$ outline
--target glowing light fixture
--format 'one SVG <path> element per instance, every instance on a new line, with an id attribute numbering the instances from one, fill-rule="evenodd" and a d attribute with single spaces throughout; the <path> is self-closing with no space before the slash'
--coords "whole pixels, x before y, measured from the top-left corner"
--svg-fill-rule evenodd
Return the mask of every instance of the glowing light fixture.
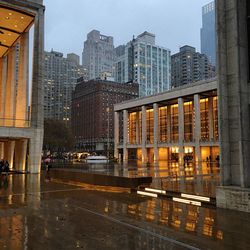
<path id="1" fill-rule="evenodd" d="M 144 196 L 148 196 L 156 198 L 159 196 L 156 194 L 154 194 L 142 191 L 137 191 L 137 194 L 144 195 Z"/>
<path id="2" fill-rule="evenodd" d="M 145 191 L 148 191 L 156 193 L 165 194 L 166 194 L 166 191 L 162 190 L 155 189 L 149 188 L 145 188 Z"/>
<path id="3" fill-rule="evenodd" d="M 174 201 L 178 202 L 192 205 L 201 206 L 201 202 L 188 200 L 186 199 L 179 198 L 173 197 L 173 201 Z"/>
<path id="4" fill-rule="evenodd" d="M 187 194 L 182 193 L 181 196 L 182 197 L 186 198 L 193 199 L 197 200 L 210 202 L 210 198 L 209 197 L 199 196 Z"/>

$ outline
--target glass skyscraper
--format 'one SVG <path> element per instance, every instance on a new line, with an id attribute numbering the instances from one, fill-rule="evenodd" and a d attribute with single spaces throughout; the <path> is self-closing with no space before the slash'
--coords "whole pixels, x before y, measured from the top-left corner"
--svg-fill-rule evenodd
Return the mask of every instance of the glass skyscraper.
<path id="1" fill-rule="evenodd" d="M 208 58 L 211 64 L 215 66 L 216 64 L 216 40 L 215 19 L 215 3 L 214 1 L 202 7 L 202 26 L 200 34 L 201 40 L 201 53 L 207 55 Z"/>
<path id="2" fill-rule="evenodd" d="M 129 82 L 134 82 L 139 84 L 139 96 L 146 96 L 162 92 L 169 89 L 170 85 L 171 67 L 171 61 L 170 50 L 159 46 L 155 46 L 155 35 L 148 32 L 144 32 L 135 39 L 134 39 L 127 44 L 125 48 L 125 55 L 118 58 L 115 64 L 116 75 L 116 81 L 120 81 Z"/>

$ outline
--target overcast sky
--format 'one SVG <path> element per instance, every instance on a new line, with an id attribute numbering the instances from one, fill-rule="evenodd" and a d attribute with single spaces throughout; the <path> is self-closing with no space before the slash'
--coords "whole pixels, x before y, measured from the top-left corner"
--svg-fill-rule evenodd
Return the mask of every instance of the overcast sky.
<path id="1" fill-rule="evenodd" d="M 45 22 L 45 50 L 49 52 L 52 48 L 56 51 L 62 52 L 66 55 L 68 53 L 76 53 L 81 57 L 83 47 L 83 43 L 86 39 L 87 33 L 93 29 L 97 29 L 104 35 L 114 36 L 114 46 L 126 43 L 131 40 L 133 35 L 136 36 L 145 31 L 156 34 L 156 44 L 170 49 L 172 54 L 179 51 L 179 47 L 187 44 L 196 47 L 200 52 L 200 33 L 202 13 L 201 8 L 204 5 L 212 1 L 210 0 L 69 0 L 43 0 L 46 7 Z"/>

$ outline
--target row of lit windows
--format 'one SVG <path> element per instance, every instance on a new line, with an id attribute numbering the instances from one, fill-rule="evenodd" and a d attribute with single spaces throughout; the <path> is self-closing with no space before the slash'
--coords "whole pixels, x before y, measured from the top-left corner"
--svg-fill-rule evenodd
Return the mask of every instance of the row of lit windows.
<path id="1" fill-rule="evenodd" d="M 161 107 L 158 110 L 158 138 L 159 142 L 178 142 L 179 138 L 179 123 L 178 104 L 173 105 Z M 212 103 L 210 105 L 212 105 L 212 114 L 209 114 L 209 98 L 201 99 L 200 102 L 200 118 L 201 134 L 200 138 L 203 142 L 213 138 L 218 141 L 218 117 L 217 96 L 210 99 Z M 183 107 L 184 113 L 184 142 L 190 142 L 194 140 L 195 120 L 195 114 L 194 105 L 192 101 L 188 102 L 185 102 Z M 141 134 L 141 111 L 137 113 L 135 112 L 129 113 L 128 122 L 128 135 L 129 143 L 133 144 L 140 143 L 142 139 Z M 154 139 L 154 113 L 153 109 L 148 109 L 146 113 L 146 139 L 147 143 L 153 143 Z M 209 125 L 210 120 L 209 115 L 212 120 L 211 125 Z M 138 128 L 139 132 L 137 133 Z"/>

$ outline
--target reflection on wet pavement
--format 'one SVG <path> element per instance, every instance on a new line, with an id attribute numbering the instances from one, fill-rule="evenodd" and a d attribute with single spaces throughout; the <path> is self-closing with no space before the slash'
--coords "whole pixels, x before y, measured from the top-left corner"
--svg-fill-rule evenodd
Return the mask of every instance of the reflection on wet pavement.
<path id="1" fill-rule="evenodd" d="M 135 194 L 131 194 L 122 190 L 114 192 L 107 190 L 102 190 L 90 185 L 76 186 L 52 182 L 46 182 L 43 175 L 16 175 L 8 177 L 8 187 L 1 186 L 0 193 L 0 249 L 111 249 L 250 249 L 250 240 L 248 236 L 250 232 L 250 215 L 245 213 L 219 209 L 212 209 L 192 206 L 159 199 L 141 197 Z"/>
<path id="2" fill-rule="evenodd" d="M 167 162 L 156 165 L 149 164 L 145 165 L 141 165 L 136 162 L 132 162 L 128 164 L 116 164 L 112 163 L 106 164 L 82 164 L 65 165 L 60 166 L 65 170 L 81 172 L 90 173 L 96 173 L 104 175 L 120 176 L 132 178 L 135 177 L 152 177 L 153 181 L 151 187 L 154 188 L 164 190 L 180 192 L 186 193 L 206 196 L 211 197 L 215 197 L 216 186 L 218 186 L 220 182 L 219 171 L 208 174 L 202 175 L 195 175 L 194 173 L 186 175 L 179 175 L 178 172 L 172 170 L 170 165 L 166 163 Z"/>

